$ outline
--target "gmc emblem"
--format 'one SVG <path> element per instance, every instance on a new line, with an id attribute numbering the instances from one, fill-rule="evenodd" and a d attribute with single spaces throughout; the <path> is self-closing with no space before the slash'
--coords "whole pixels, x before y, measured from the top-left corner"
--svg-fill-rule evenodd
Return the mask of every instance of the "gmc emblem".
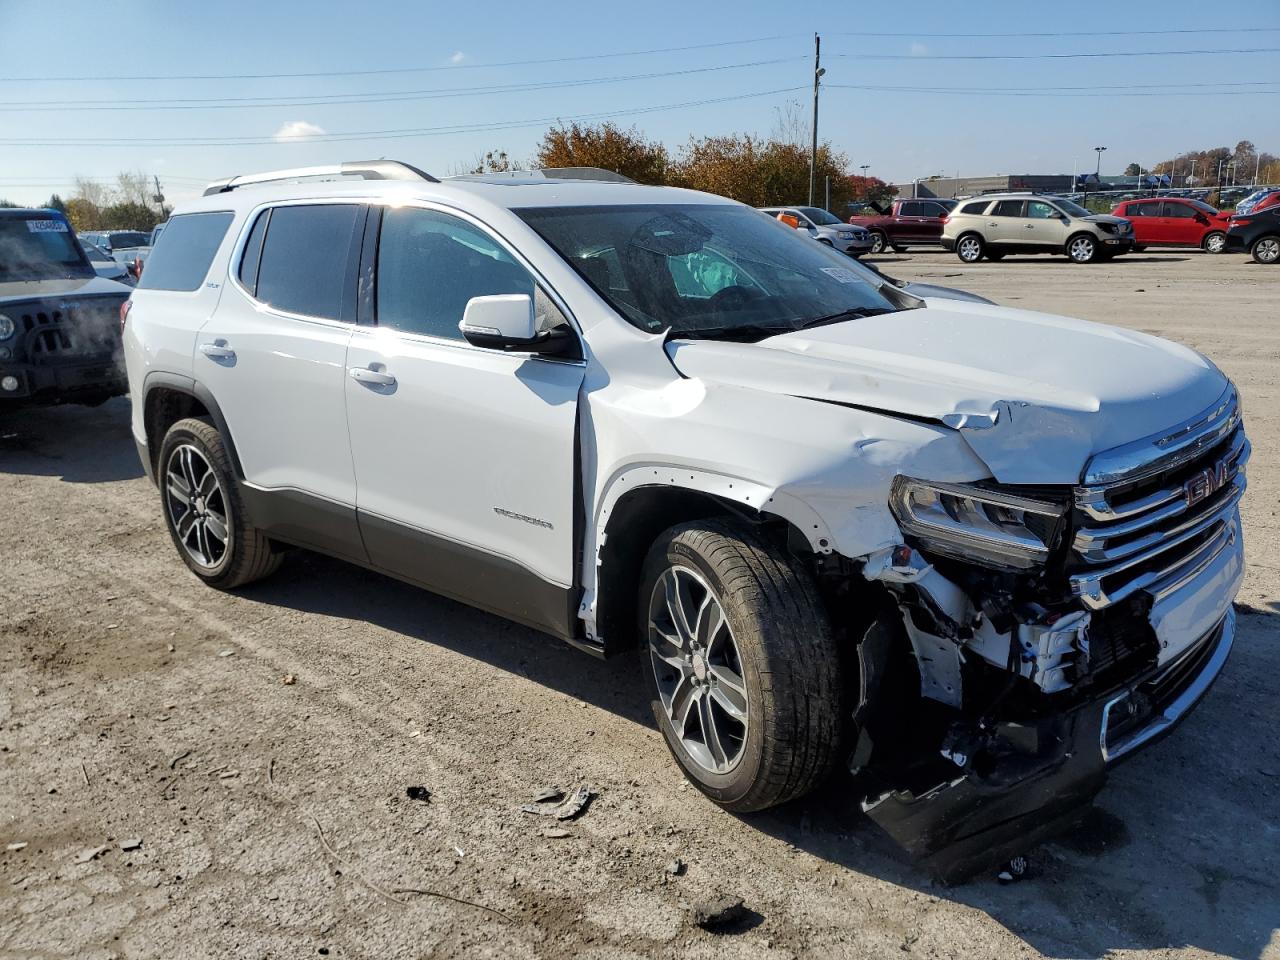
<path id="1" fill-rule="evenodd" d="M 1184 497 L 1186 505 L 1189 508 L 1204 500 L 1226 485 L 1229 479 L 1229 468 L 1226 460 L 1221 460 L 1211 467 L 1205 469 L 1189 478 L 1184 484 Z"/>

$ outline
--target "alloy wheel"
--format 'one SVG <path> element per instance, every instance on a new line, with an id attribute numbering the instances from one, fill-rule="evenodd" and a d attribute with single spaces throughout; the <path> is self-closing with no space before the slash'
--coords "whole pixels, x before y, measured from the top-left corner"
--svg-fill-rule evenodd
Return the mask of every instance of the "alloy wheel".
<path id="1" fill-rule="evenodd" d="M 1254 255 L 1258 262 L 1265 263 L 1274 263 L 1280 260 L 1280 241 L 1275 238 L 1268 237 L 1261 240 L 1257 243 L 1254 249 Z"/>
<path id="2" fill-rule="evenodd" d="M 1071 242 L 1069 249 L 1069 254 L 1072 260 L 1079 262 L 1087 262 L 1093 258 L 1095 249 L 1095 245 L 1094 241 L 1086 237 L 1079 237 Z"/>
<path id="3" fill-rule="evenodd" d="M 884 251 L 886 244 L 886 240 L 883 234 L 874 231 L 871 236 L 871 245 L 870 252 L 874 254 L 878 254 Z"/>
<path id="4" fill-rule="evenodd" d="M 1221 253 L 1225 247 L 1225 235 L 1220 233 L 1214 233 L 1205 239 L 1205 247 L 1206 251 L 1214 254 Z"/>
<path id="5" fill-rule="evenodd" d="M 742 757 L 746 741 L 748 718 L 748 697 L 740 655 L 721 603 L 702 576 L 686 566 L 672 565 L 657 580 L 650 600 L 648 616 L 649 651 L 662 707 L 690 760 L 710 773 L 723 774 L 733 769 Z"/>
<path id="6" fill-rule="evenodd" d="M 958 247 L 958 252 L 961 259 L 967 262 L 975 262 L 979 260 L 981 255 L 981 243 L 974 237 L 965 237 L 960 240 Z"/>
<path id="7" fill-rule="evenodd" d="M 165 471 L 165 499 L 168 518 L 179 542 L 190 558 L 201 567 L 214 568 L 225 558 L 231 546 L 231 534 L 228 522 L 226 498 L 216 473 L 202 452 L 192 444 L 180 444 L 172 450 Z"/>

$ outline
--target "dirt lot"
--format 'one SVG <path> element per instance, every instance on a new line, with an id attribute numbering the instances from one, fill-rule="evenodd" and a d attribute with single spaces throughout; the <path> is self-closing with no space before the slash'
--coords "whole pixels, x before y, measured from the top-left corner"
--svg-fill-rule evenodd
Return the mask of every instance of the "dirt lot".
<path id="1" fill-rule="evenodd" d="M 1223 955 L 1280 958 L 1280 518 L 1280 272 L 1230 257 L 1157 252 L 1084 268 L 1041 257 L 964 267 L 952 255 L 910 253 L 880 258 L 882 268 L 900 277 L 965 287 L 1005 303 L 1114 322 L 1175 338 L 1206 352 L 1242 387 L 1254 451 L 1245 510 L 1248 565 L 1237 648 L 1219 684 L 1181 732 L 1117 771 L 1085 825 L 1059 843 L 1033 851 L 1034 877 L 1006 888 L 987 878 L 958 889 L 940 888 L 897 856 L 875 828 L 828 795 L 767 815 L 738 818 L 719 811 L 681 781 L 648 715 L 637 659 L 603 663 L 496 619 L 331 560 L 296 554 L 275 579 L 231 597 L 201 587 L 176 558 L 129 440 L 127 400 L 0 417 L 0 958 L 592 957 L 706 957 Z M 582 783 L 599 793 L 585 815 L 557 837 L 518 807 L 545 785 Z M 688 924 L 687 904 L 717 893 L 743 897 L 751 912 L 727 932 L 712 935 Z M 429 787 L 430 803 L 407 798 L 410 785 Z M 680 877 L 665 872 L 674 857 L 688 865 Z"/>

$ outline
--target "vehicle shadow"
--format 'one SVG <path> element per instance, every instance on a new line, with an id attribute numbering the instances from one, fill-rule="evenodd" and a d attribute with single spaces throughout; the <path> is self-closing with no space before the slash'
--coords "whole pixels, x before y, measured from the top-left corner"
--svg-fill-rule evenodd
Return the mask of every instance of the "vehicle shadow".
<path id="1" fill-rule="evenodd" d="M 56 476 L 69 483 L 97 483 L 127 480 L 144 476 L 130 431 L 130 400 L 126 397 L 116 397 L 97 407 L 71 405 L 25 408 L 0 413 L 0 473 L 40 476 Z"/>
<path id="2" fill-rule="evenodd" d="M 1094 808 L 1083 813 L 1081 824 L 1053 843 L 1027 852 L 1033 865 L 1027 880 L 1001 887 L 987 874 L 959 887 L 942 887 L 911 862 L 857 808 L 840 776 L 810 798 L 766 813 L 741 817 L 743 822 L 836 866 L 983 912 L 1038 951 L 1052 957 L 1100 956 L 1116 950 L 1194 948 L 1232 956 L 1261 957 L 1280 929 L 1280 903 L 1274 878 L 1280 874 L 1278 798 L 1280 789 L 1280 749 L 1270 734 L 1280 722 L 1280 706 L 1263 679 L 1280 670 L 1280 613 L 1242 607 L 1236 651 L 1222 678 L 1196 713 L 1175 735 L 1115 771 Z M 376 625 L 409 638 L 445 647 L 650 728 L 655 727 L 638 653 L 602 662 L 536 632 L 356 567 L 300 550 L 275 578 L 243 591 L 246 599 Z M 1257 704 L 1255 738 L 1241 730 L 1240 704 Z M 1246 739 L 1252 744 L 1248 753 L 1220 748 Z"/>

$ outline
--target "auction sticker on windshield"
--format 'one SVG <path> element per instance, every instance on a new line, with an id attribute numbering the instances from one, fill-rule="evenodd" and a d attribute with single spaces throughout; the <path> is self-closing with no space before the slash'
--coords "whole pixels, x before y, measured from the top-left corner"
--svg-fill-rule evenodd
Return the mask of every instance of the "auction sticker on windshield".
<path id="1" fill-rule="evenodd" d="M 841 283 L 856 283 L 861 282 L 861 278 L 852 271 L 841 267 L 829 267 L 820 269 L 825 273 Z"/>
<path id="2" fill-rule="evenodd" d="M 68 232 L 68 226 L 63 220 L 49 219 L 30 219 L 26 221 L 28 232 L 37 233 L 51 232 L 64 233 Z"/>

